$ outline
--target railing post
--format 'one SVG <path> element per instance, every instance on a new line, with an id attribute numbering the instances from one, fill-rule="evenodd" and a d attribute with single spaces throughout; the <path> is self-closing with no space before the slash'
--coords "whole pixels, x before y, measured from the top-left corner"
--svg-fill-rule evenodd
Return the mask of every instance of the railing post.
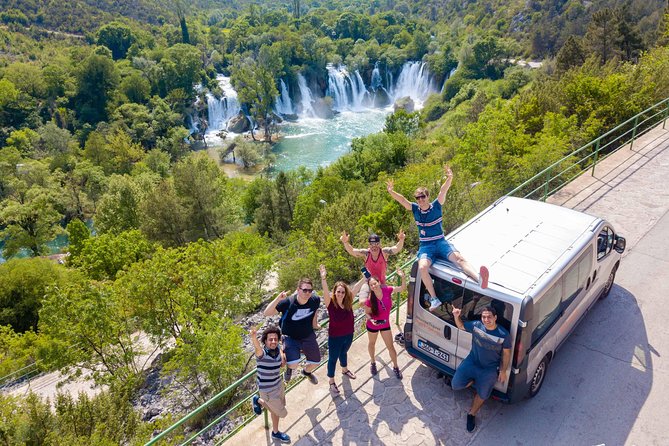
<path id="1" fill-rule="evenodd" d="M 266 429 L 267 431 L 270 427 L 269 423 L 268 410 L 264 408 L 263 407 L 265 431 Z M 281 379 L 283 379 L 283 376 L 281 376 Z"/>
<path id="2" fill-rule="evenodd" d="M 669 101 L 667 101 L 667 104 L 664 111 L 663 126 L 662 128 L 665 129 L 666 122 L 669 112 Z"/>
<path id="3" fill-rule="evenodd" d="M 591 175 L 594 176 L 595 172 L 595 167 L 597 163 L 598 156 L 600 144 L 600 139 L 599 137 L 596 141 L 596 144 L 594 157 L 592 170 Z"/>
<path id="4" fill-rule="evenodd" d="M 632 136 L 630 146 L 630 150 L 632 150 L 636 134 L 638 123 L 638 114 L 635 118 L 634 122 L 634 126 L 632 132 Z"/>
<path id="5" fill-rule="evenodd" d="M 546 179 L 544 185 L 544 191 L 542 201 L 546 201 L 548 193 L 551 174 L 552 169 L 550 167 L 546 172 Z"/>
<path id="6" fill-rule="evenodd" d="M 395 323 L 399 328 L 399 315 L 400 311 L 401 293 L 397 292 L 399 293 L 396 293 L 396 319 Z M 398 287 L 401 286 L 401 279 L 398 274 L 396 282 Z"/>

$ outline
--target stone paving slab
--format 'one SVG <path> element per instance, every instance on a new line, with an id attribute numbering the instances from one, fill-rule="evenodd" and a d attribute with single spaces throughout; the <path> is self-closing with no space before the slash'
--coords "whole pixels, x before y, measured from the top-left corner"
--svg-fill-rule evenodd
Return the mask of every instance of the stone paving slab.
<path id="1" fill-rule="evenodd" d="M 478 426 L 474 434 L 465 431 L 465 417 L 471 403 L 473 391 L 453 392 L 433 370 L 412 358 L 396 344 L 404 379 L 400 382 L 394 377 L 387 352 L 380 338 L 377 342 L 377 361 L 379 376 L 372 378 L 369 372 L 370 360 L 367 351 L 367 338 L 365 334 L 353 344 L 349 354 L 349 365 L 358 377 L 355 381 L 337 376 L 342 396 L 333 398 L 329 393 L 325 366 L 315 372 L 320 382 L 317 386 L 304 381 L 287 394 L 288 417 L 281 421 L 280 428 L 291 436 L 293 445 L 459 445 L 500 443 L 526 444 L 532 437 L 535 444 L 556 444 L 557 438 L 573 438 L 580 427 L 576 419 L 592 419 L 592 414 L 578 412 L 577 408 L 565 409 L 571 416 L 562 420 L 551 419 L 555 403 L 545 401 L 551 397 L 560 404 L 569 406 L 569 398 L 563 397 L 566 391 L 573 391 L 573 381 L 566 384 L 567 388 L 544 389 L 540 395 L 529 402 L 508 406 L 492 400 L 486 402 L 477 417 Z M 627 254 L 669 210 L 669 132 L 659 127 L 635 141 L 633 150 L 623 148 L 598 164 L 594 175 L 586 172 L 548 200 L 551 202 L 607 218 L 628 240 Z M 257 446 L 274 444 L 264 426 L 263 417 L 258 417 L 231 439 L 227 444 Z M 500 441 L 504 419 L 509 417 L 529 430 L 526 434 L 512 426 L 505 426 L 513 432 L 501 436 L 509 441 Z M 568 348 L 584 350 L 578 362 L 593 355 L 588 346 L 578 347 L 577 343 L 568 342 Z M 660 388 L 654 386 L 648 397 L 649 401 L 662 401 Z M 564 370 L 573 371 L 576 365 L 562 364 Z M 615 412 L 615 399 L 608 407 Z M 607 358 L 597 359 L 606 367 Z M 669 335 L 661 331 L 660 336 L 669 339 Z M 399 320 L 404 321 L 404 307 Z M 607 337 L 603 337 L 596 342 L 604 342 Z M 564 436 L 571 431 L 572 437 Z"/>

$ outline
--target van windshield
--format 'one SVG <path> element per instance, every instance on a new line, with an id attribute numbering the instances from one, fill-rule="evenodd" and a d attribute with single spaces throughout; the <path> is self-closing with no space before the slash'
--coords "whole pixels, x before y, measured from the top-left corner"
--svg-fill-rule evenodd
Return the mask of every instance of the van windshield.
<path id="1" fill-rule="evenodd" d="M 455 322 L 452 312 L 453 307 L 462 309 L 461 318 L 464 321 L 480 320 L 480 315 L 481 311 L 484 307 L 489 306 L 495 309 L 498 315 L 497 323 L 509 331 L 513 308 L 510 304 L 473 291 L 451 282 L 438 277 L 432 276 L 434 283 L 435 292 L 443 304 L 431 313 L 453 326 Z M 420 304 L 427 311 L 430 305 L 429 297 L 423 283 L 421 281 Z"/>

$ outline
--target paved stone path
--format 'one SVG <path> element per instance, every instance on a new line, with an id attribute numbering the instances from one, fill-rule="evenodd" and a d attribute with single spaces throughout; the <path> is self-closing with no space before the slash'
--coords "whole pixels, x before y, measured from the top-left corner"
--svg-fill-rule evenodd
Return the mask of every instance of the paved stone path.
<path id="1" fill-rule="evenodd" d="M 295 445 L 358 445 L 585 444 L 669 444 L 669 436 L 662 422 L 668 415 L 664 398 L 667 386 L 652 384 L 653 378 L 663 384 L 669 383 L 669 367 L 659 359 L 669 346 L 669 333 L 654 307 L 655 317 L 639 310 L 644 302 L 638 302 L 633 293 L 617 285 L 605 305 L 595 305 L 595 315 L 588 315 L 560 352 L 540 394 L 531 400 L 509 406 L 489 400 L 479 414 L 477 430 L 471 434 L 465 431 L 465 416 L 472 399 L 472 391 L 453 392 L 437 375 L 435 371 L 410 357 L 402 348 L 397 349 L 404 380 L 398 381 L 393 375 L 387 352 L 379 339 L 377 345 L 379 376 L 370 377 L 366 334 L 355 342 L 350 352 L 349 364 L 358 376 L 356 380 L 337 377 L 343 396 L 334 398 L 330 396 L 324 367 L 317 371 L 318 385 L 302 382 L 287 395 L 288 417 L 282 420 L 280 427 L 290 435 Z M 645 235 L 669 238 L 669 224 L 658 224 L 669 212 L 669 131 L 659 127 L 636 141 L 633 150 L 624 148 L 597 165 L 594 176 L 585 173 L 553 197 L 549 201 L 607 218 L 627 240 L 627 256 L 640 241 L 652 245 Z M 260 446 L 274 444 L 264 426 L 263 417 L 258 417 L 231 439 L 227 444 Z M 656 225 L 668 228 L 665 234 L 650 234 Z M 659 299 L 664 288 L 646 287 Z M 627 336 L 617 336 L 606 331 L 619 327 Z M 590 324 L 593 317 L 599 317 L 596 324 Z"/>

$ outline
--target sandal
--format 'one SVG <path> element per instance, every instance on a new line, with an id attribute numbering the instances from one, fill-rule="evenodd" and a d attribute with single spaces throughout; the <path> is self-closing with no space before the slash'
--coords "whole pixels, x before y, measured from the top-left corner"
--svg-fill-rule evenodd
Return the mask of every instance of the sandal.
<path id="1" fill-rule="evenodd" d="M 350 379 L 356 379 L 356 376 L 352 371 L 348 370 L 345 372 L 343 372 L 343 376 L 347 376 Z"/>
<path id="2" fill-rule="evenodd" d="M 330 392 L 334 395 L 338 395 L 340 394 L 340 390 L 339 390 L 337 385 L 333 382 L 334 383 L 330 383 Z"/>

